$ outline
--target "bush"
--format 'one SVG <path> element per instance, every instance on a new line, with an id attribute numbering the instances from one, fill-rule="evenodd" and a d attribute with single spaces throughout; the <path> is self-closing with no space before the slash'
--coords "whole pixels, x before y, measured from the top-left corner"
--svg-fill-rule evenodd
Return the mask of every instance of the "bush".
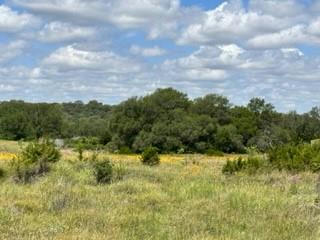
<path id="1" fill-rule="evenodd" d="M 237 158 L 239 159 L 233 161 L 229 160 L 226 161 L 228 162 L 224 165 L 222 170 L 223 174 L 233 174 L 242 170 L 243 170 L 245 163 L 241 157 Z"/>
<path id="2" fill-rule="evenodd" d="M 222 172 L 225 174 L 229 174 L 231 175 L 236 173 L 237 172 L 244 171 L 250 174 L 254 174 L 260 169 L 264 168 L 265 166 L 265 161 L 263 157 L 259 156 L 253 156 L 250 156 L 245 160 L 241 157 L 233 161 L 228 160 L 226 164 L 223 167 Z"/>
<path id="3" fill-rule="evenodd" d="M 141 156 L 141 160 L 143 164 L 151 166 L 158 165 L 160 163 L 160 159 L 158 155 L 158 149 L 154 147 L 147 147 L 143 152 Z"/>
<path id="4" fill-rule="evenodd" d="M 94 165 L 94 172 L 97 183 L 102 184 L 106 184 L 111 183 L 113 174 L 113 168 L 112 164 L 109 159 L 105 159 L 102 161 L 96 162 Z"/>
<path id="5" fill-rule="evenodd" d="M 211 156 L 216 156 L 223 157 L 224 155 L 225 154 L 221 151 L 213 149 L 209 149 L 206 151 L 206 155 Z"/>
<path id="6" fill-rule="evenodd" d="M 249 156 L 247 160 L 239 159 L 235 161 L 228 161 L 226 165 L 223 168 L 223 173 L 230 174 L 241 171 L 245 170 L 250 173 L 254 173 L 263 168 L 266 169 L 277 169 L 281 171 L 284 170 L 291 172 L 298 172 L 305 171 L 320 172 L 320 144 L 300 144 L 296 145 L 292 144 L 285 145 L 279 146 L 269 151 L 268 158 L 266 159 L 258 155 Z"/>
<path id="7" fill-rule="evenodd" d="M 266 162 L 264 158 L 260 156 L 249 156 L 245 163 L 245 167 L 246 171 L 250 174 L 254 174 L 260 169 L 266 168 Z"/>
<path id="8" fill-rule="evenodd" d="M 85 150 L 93 150 L 102 149 L 105 147 L 100 143 L 99 138 L 95 137 L 81 137 L 79 138 L 71 139 L 67 142 L 67 146 L 77 149 L 78 149 L 80 145 L 82 149 Z"/>
<path id="9" fill-rule="evenodd" d="M 55 147 L 55 146 L 51 141 L 47 140 L 41 140 L 43 141 L 29 143 L 13 161 L 13 166 L 15 174 L 14 179 L 18 182 L 27 183 L 34 179 L 35 177 L 44 175 L 46 173 L 50 171 L 50 165 L 56 162 L 60 159 L 61 155 L 59 151 Z"/>
<path id="10" fill-rule="evenodd" d="M 128 147 L 126 146 L 122 147 L 121 147 L 118 152 L 118 154 L 128 155 L 133 154 L 132 150 Z"/>
<path id="11" fill-rule="evenodd" d="M 316 172 L 320 171 L 320 145 L 316 144 L 313 145 L 309 144 L 298 144 L 300 145 L 286 144 L 288 145 L 279 146 L 271 151 L 269 153 L 269 161 L 272 166 L 277 169 L 282 170 L 286 170 L 295 172 L 304 171 L 309 171 Z"/>

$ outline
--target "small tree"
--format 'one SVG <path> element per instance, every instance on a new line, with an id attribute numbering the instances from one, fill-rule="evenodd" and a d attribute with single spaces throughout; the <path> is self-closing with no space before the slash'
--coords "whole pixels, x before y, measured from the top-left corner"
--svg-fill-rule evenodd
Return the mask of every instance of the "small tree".
<path id="1" fill-rule="evenodd" d="M 30 143 L 24 148 L 22 150 L 18 157 L 13 160 L 13 166 L 15 173 L 15 180 L 18 182 L 27 183 L 31 181 L 35 177 L 43 175 L 50 170 L 50 165 L 57 162 L 61 158 L 61 154 L 55 147 L 54 143 L 46 139 L 46 140 L 35 142 Z"/>
<path id="2" fill-rule="evenodd" d="M 106 184 L 111 183 L 113 174 L 113 168 L 112 164 L 109 159 L 105 159 L 102 161 L 96 162 L 94 165 L 94 173 L 97 183 L 102 184 Z"/>
<path id="3" fill-rule="evenodd" d="M 158 149 L 154 147 L 147 147 L 143 152 L 141 156 L 141 161 L 144 165 L 155 166 L 153 165 L 158 165 L 160 163 L 160 159 L 158 155 Z"/>

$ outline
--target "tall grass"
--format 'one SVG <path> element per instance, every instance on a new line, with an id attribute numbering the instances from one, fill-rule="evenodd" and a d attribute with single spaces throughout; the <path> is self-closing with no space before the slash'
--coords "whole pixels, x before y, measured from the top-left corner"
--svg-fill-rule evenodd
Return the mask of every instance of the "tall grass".
<path id="1" fill-rule="evenodd" d="M 122 156 L 125 166 L 121 166 L 121 178 L 109 185 L 97 185 L 89 164 L 69 159 L 65 157 L 55 165 L 49 175 L 30 185 L 16 185 L 8 176 L 0 182 L 0 239 L 135 239 L 139 240 L 144 239 L 224 239 L 241 240 L 254 239 L 265 240 L 290 239 L 295 240 L 320 239 L 319 230 L 319 213 L 313 202 L 317 196 L 315 189 L 317 176 L 312 173 L 302 173 L 294 176 L 286 173 L 274 172 L 267 174 L 252 175 L 240 174 L 233 176 L 224 176 L 221 172 L 225 159 L 217 159 L 201 156 L 200 161 L 184 161 L 183 158 L 172 161 L 164 162 L 155 168 L 144 166 L 138 161 Z M 0 161 L 0 168 L 9 170 L 8 161 Z M 121 159 L 117 159 L 115 163 L 118 164 Z"/>

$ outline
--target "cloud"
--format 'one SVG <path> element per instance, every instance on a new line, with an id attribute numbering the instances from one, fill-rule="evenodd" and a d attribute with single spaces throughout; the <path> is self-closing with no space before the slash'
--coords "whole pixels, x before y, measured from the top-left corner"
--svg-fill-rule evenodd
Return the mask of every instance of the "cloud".
<path id="1" fill-rule="evenodd" d="M 305 26 L 301 25 L 298 25 L 291 28 L 283 30 L 279 32 L 269 34 L 259 35 L 253 38 L 248 41 L 249 46 L 257 48 L 277 48 L 287 46 L 293 46 L 298 43 L 308 42 L 309 37 L 306 32 Z"/>
<path id="2" fill-rule="evenodd" d="M 181 35 L 177 40 L 178 44 L 186 45 L 186 44 L 215 46 L 221 44 L 229 44 L 236 43 L 246 48 L 270 48 L 293 47 L 299 44 L 320 44 L 320 21 L 317 15 L 313 14 L 310 6 L 303 5 L 300 1 L 292 0 L 274 1 L 276 0 L 251 0 L 247 10 L 242 6 L 240 0 L 232 0 L 234 1 L 224 2 L 219 6 L 212 10 L 205 11 L 200 21 L 196 23 L 191 24 L 183 30 Z"/>
<path id="3" fill-rule="evenodd" d="M 97 32 L 95 28 L 77 26 L 69 23 L 61 22 L 52 22 L 47 24 L 46 24 L 42 30 L 38 32 L 37 36 L 36 34 L 37 39 L 43 42 L 60 42 L 77 40 L 86 39 L 91 39 L 95 37 L 97 33 Z"/>
<path id="4" fill-rule="evenodd" d="M 278 32 L 267 34 L 259 35 L 252 38 L 248 40 L 248 46 L 256 48 L 277 48 L 295 46 L 299 44 L 316 44 L 314 45 L 320 44 L 320 18 L 317 18 L 309 23 L 308 25 L 304 24 L 296 25 L 292 27 Z"/>
<path id="5" fill-rule="evenodd" d="M 36 101 L 65 101 L 79 99 L 88 100 L 93 98 L 110 103 L 118 102 L 134 95 L 143 95 L 159 87 L 173 87 L 188 93 L 191 97 L 195 97 L 214 92 L 228 96 L 232 102 L 239 104 L 246 104 L 251 97 L 258 96 L 263 97 L 275 104 L 280 110 L 287 111 L 292 106 L 296 106 L 300 110 L 311 108 L 315 102 L 320 102 L 317 92 L 320 86 L 319 80 L 320 76 L 320 58 L 308 58 L 298 48 L 290 48 L 267 50 L 247 50 L 231 43 L 231 45 L 209 46 L 203 46 L 188 56 L 165 61 L 166 62 L 153 65 L 137 62 L 129 57 L 121 56 L 110 51 L 97 51 L 82 49 L 75 45 L 70 45 L 58 49 L 48 55 L 38 67 L 30 68 L 21 67 L 9 68 L 0 68 L 0 83 L 12 89 L 0 97 L 16 97 L 22 95 L 24 99 Z"/>
<path id="6" fill-rule="evenodd" d="M 200 22 L 189 26 L 183 31 L 181 36 L 178 40 L 178 43 L 183 44 L 203 44 L 208 45 L 225 44 L 238 42 L 242 42 L 260 33 L 273 32 L 280 30 L 288 26 L 289 22 L 285 19 L 280 19 L 270 15 L 261 14 L 254 11 L 247 11 L 243 8 L 233 3 L 224 2 L 219 6 L 216 9 L 204 12 Z"/>
<path id="7" fill-rule="evenodd" d="M 291 18 L 304 17 L 305 14 L 307 10 L 306 6 L 301 3 L 303 2 L 296 0 L 280 0 L 282 1 L 276 0 L 250 0 L 249 3 L 249 10 L 257 12 L 261 14 L 265 14 L 275 16 L 281 18 Z"/>
<path id="8" fill-rule="evenodd" d="M 311 34 L 315 36 L 320 37 L 320 17 L 317 18 L 313 21 L 312 21 L 308 27 L 307 31 Z"/>
<path id="9" fill-rule="evenodd" d="M 20 40 L 16 40 L 7 44 L 0 44 L 0 63 L 3 63 L 8 61 L 22 54 L 23 50 L 27 45 L 28 44 L 24 41 Z"/>
<path id="10" fill-rule="evenodd" d="M 40 22 L 40 20 L 34 16 L 30 14 L 24 13 L 21 14 L 4 5 L 0 5 L 0 32 L 18 32 L 23 30 L 27 28 L 38 26 Z"/>
<path id="11" fill-rule="evenodd" d="M 79 49 L 72 45 L 70 45 L 58 49 L 49 56 L 43 60 L 43 64 L 49 67 L 54 68 L 60 72 L 75 71 L 79 71 L 86 70 L 107 73 L 124 74 L 132 72 L 136 72 L 140 71 L 140 65 L 125 57 L 120 56 L 110 51 L 92 51 Z"/>
<path id="12" fill-rule="evenodd" d="M 162 56 L 168 53 L 163 49 L 157 46 L 155 46 L 151 48 L 144 48 L 136 45 L 132 45 L 130 48 L 130 52 L 135 55 L 140 55 L 146 57 L 151 57 Z"/>
<path id="13" fill-rule="evenodd" d="M 320 98 L 314 96 L 315 92 L 320 86 L 319 80 L 320 76 L 320 58 L 310 58 L 306 56 L 297 48 L 289 48 L 266 50 L 247 50 L 233 44 L 212 47 L 210 46 L 203 46 L 189 56 L 166 61 L 161 68 L 161 72 L 166 75 L 162 78 L 170 79 L 174 82 L 181 82 L 186 86 L 186 91 L 192 92 L 196 88 L 201 89 L 201 93 L 216 92 L 228 96 L 233 102 L 240 103 L 247 103 L 249 99 L 256 96 L 263 97 L 275 104 L 281 110 L 285 111 L 289 110 L 288 106 L 297 106 L 301 110 L 302 106 L 310 108 L 314 102 L 320 102 Z M 300 99 L 304 99 L 305 103 L 301 103 Z"/>
<path id="14" fill-rule="evenodd" d="M 94 22 L 99 23 L 106 23 L 121 29 L 135 29 L 142 28 L 148 32 L 150 38 L 156 38 L 165 35 L 174 35 L 181 21 L 184 17 L 184 11 L 186 11 L 191 15 L 193 10 L 181 8 L 179 0 L 130 0 L 129 5 L 127 0 L 111 0 L 107 1 L 101 0 L 55 0 L 51 1 L 43 0 L 13 0 L 14 3 L 38 14 L 42 14 L 45 18 L 49 16 L 54 19 L 64 19 L 71 22 L 90 25 Z"/>
<path id="15" fill-rule="evenodd" d="M 205 46 L 200 47 L 197 51 L 186 57 L 180 58 L 173 60 L 169 60 L 164 63 L 164 66 L 169 69 L 183 69 L 183 73 L 185 71 L 200 69 L 204 70 L 207 69 L 212 71 L 225 70 L 229 69 L 231 67 L 241 64 L 243 61 L 240 56 L 244 54 L 245 50 L 234 44 L 229 45 L 224 45 L 215 47 Z"/>
<path id="16" fill-rule="evenodd" d="M 320 5 L 318 0 L 310 4 L 297 0 L 251 0 L 245 8 L 240 0 L 225 1 L 216 8 L 204 10 L 195 6 L 184 6 L 181 0 L 56 0 L 8 0 L 11 8 L 0 4 L 0 31 L 10 32 L 5 34 L 3 38 L 8 43 L 0 45 L 0 98 L 22 98 L 34 101 L 65 101 L 78 99 L 87 100 L 93 98 L 114 104 L 133 95 L 143 95 L 159 87 L 173 87 L 188 93 L 192 98 L 213 92 L 225 95 L 237 104 L 246 104 L 251 97 L 260 96 L 276 104 L 280 110 L 287 110 L 294 106 L 303 111 L 320 102 L 317 92 L 320 87 L 320 58 L 316 56 L 320 42 Z M 9 61 L 23 53 L 24 49 L 28 53 L 23 55 L 16 61 Z M 154 61 L 147 58 L 161 56 Z M 170 51 L 158 46 L 166 46 Z"/>
<path id="17" fill-rule="evenodd" d="M 160 71 L 166 73 L 166 77 L 172 81 L 186 81 L 190 82 L 195 81 L 224 81 L 228 76 L 223 59 L 219 59 L 222 51 L 216 47 L 201 47 L 200 49 L 189 56 L 177 59 L 165 61 L 162 66 Z"/>

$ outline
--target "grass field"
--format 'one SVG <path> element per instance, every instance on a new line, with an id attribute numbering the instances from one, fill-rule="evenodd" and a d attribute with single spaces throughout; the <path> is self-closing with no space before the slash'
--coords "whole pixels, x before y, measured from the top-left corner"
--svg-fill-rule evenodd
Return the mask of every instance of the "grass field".
<path id="1" fill-rule="evenodd" d="M 196 155 L 175 156 L 167 155 L 161 156 L 162 163 L 157 167 L 147 167 L 141 165 L 137 156 L 129 156 L 109 155 L 116 167 L 121 168 L 124 173 L 123 179 L 104 186 L 96 185 L 89 163 L 76 161 L 76 155 L 70 151 L 65 151 L 62 160 L 56 164 L 50 174 L 29 185 L 19 185 L 14 183 L 9 176 L 0 181 L 0 240 L 13 239 L 131 239 L 195 239 L 264 240 L 283 239 L 311 240 L 320 239 L 319 228 L 319 212 L 314 204 L 317 195 L 315 190 L 317 175 L 309 173 L 294 175 L 277 172 L 266 174 L 250 176 L 245 175 L 225 176 L 221 174 L 221 169 L 227 157 L 219 158 Z M 9 170 L 9 160 L 0 159 L 0 167 Z"/>
<path id="2" fill-rule="evenodd" d="M 13 141 L 10 141 L 0 140 L 0 152 L 4 152 L 17 153 L 20 149 L 20 144 L 24 144 L 22 143 L 17 142 Z"/>

